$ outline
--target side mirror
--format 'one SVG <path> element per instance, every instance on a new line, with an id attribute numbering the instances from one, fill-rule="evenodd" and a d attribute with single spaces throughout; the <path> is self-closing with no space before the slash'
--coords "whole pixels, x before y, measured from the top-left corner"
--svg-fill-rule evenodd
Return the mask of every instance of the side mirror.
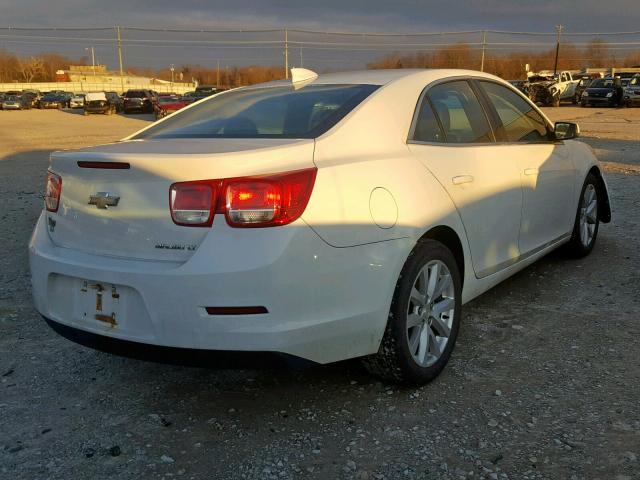
<path id="1" fill-rule="evenodd" d="M 561 140 L 567 140 L 577 138 L 580 136 L 580 130 L 578 124 L 569 122 L 556 122 L 555 125 L 554 131 L 556 139 Z"/>

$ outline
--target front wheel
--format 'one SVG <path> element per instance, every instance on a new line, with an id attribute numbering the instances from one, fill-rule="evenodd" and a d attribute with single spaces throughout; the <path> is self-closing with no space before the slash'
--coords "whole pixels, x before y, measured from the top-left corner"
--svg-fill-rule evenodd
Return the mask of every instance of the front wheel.
<path id="1" fill-rule="evenodd" d="M 571 238 L 567 246 L 567 253 L 571 256 L 578 258 L 588 255 L 592 250 L 595 244 L 599 228 L 599 217 L 598 180 L 593 174 L 589 174 L 585 180 L 581 193 Z"/>
<path id="2" fill-rule="evenodd" d="M 416 246 L 404 265 L 396 286 L 384 335 L 377 353 L 363 359 L 364 366 L 372 373 L 390 381 L 406 384 L 425 384 L 437 377 L 447 363 L 455 344 L 459 329 L 461 305 L 461 280 L 457 263 L 451 252 L 442 244 L 434 240 L 424 240 Z"/>

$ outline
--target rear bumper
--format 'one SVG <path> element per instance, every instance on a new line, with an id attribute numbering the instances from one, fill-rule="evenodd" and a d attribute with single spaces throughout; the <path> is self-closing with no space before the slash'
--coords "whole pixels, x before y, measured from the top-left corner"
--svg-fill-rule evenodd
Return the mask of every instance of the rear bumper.
<path id="1" fill-rule="evenodd" d="M 302 367 L 315 365 L 315 363 L 289 355 L 272 352 L 246 352 L 215 350 L 206 350 L 168 347 L 129 341 L 96 334 L 76 328 L 70 327 L 47 318 L 43 317 L 47 324 L 57 333 L 67 339 L 81 345 L 100 351 L 134 359 L 168 364 L 199 367 L 260 369 L 264 368 L 291 367 Z"/>
<path id="2" fill-rule="evenodd" d="M 590 97 L 586 98 L 582 98 L 581 103 L 594 106 L 599 105 L 612 106 L 616 104 L 616 100 L 614 98 L 598 97 Z"/>
<path id="3" fill-rule="evenodd" d="M 83 107 L 85 112 L 90 113 L 105 113 L 112 109 L 112 107 L 110 106 L 101 106 L 99 107 L 87 106 L 86 105 Z"/>
<path id="4" fill-rule="evenodd" d="M 183 263 L 124 260 L 84 253 L 54 245 L 46 229 L 46 214 L 42 213 L 29 245 L 34 302 L 38 311 L 51 321 L 82 331 L 115 339 L 158 346 L 204 350 L 218 350 L 284 353 L 319 363 L 327 363 L 376 353 L 385 328 L 392 294 L 401 268 L 411 248 L 409 239 L 397 240 L 347 248 L 335 248 L 326 244 L 301 220 L 285 227 L 238 232 L 230 228 L 224 232 L 219 224 L 220 234 L 210 242 L 204 241 L 190 259 Z M 96 319 L 96 293 L 80 293 L 84 282 L 101 285 L 104 290 L 106 315 L 111 313 L 111 288 L 120 294 L 115 326 Z M 262 306 L 269 313 L 248 315 L 209 315 L 205 307 L 232 307 L 237 306 Z"/>

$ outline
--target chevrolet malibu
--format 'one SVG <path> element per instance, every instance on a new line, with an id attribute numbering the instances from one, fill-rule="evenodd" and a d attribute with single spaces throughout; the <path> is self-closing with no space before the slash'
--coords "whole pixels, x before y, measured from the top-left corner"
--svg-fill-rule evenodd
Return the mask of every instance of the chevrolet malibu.
<path id="1" fill-rule="evenodd" d="M 303 359 L 322 364 L 361 356 L 368 370 L 390 381 L 418 384 L 433 380 L 449 360 L 458 334 L 462 305 L 558 247 L 578 258 L 593 250 L 600 222 L 611 221 L 607 186 L 592 150 L 574 139 L 580 131 L 574 123 L 550 123 L 543 113 L 515 88 L 495 76 L 466 70 L 388 70 L 317 75 L 309 70 L 293 69 L 292 79 L 229 91 L 199 101 L 117 143 L 51 154 L 44 208 L 29 244 L 34 303 L 53 330 L 79 343 L 141 358 L 168 358 L 171 353 L 228 353 L 245 358 L 248 353 Z"/>

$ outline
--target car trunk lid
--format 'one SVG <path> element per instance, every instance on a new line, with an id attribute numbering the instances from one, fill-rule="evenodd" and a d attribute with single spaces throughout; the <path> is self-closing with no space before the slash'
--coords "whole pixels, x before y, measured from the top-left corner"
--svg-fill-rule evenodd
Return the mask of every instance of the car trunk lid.
<path id="1" fill-rule="evenodd" d="M 217 179 L 274 173 L 313 167 L 314 140 L 268 139 L 200 139 L 168 140 L 134 140 L 74 151 L 52 153 L 50 170 L 62 178 L 62 190 L 58 212 L 49 214 L 56 225 L 49 229 L 52 240 L 56 245 L 89 253 L 133 259 L 185 262 L 199 246 L 210 231 L 224 219 L 216 218 L 212 227 L 187 227 L 174 224 L 169 211 L 169 190 L 172 183 L 185 181 Z"/>

